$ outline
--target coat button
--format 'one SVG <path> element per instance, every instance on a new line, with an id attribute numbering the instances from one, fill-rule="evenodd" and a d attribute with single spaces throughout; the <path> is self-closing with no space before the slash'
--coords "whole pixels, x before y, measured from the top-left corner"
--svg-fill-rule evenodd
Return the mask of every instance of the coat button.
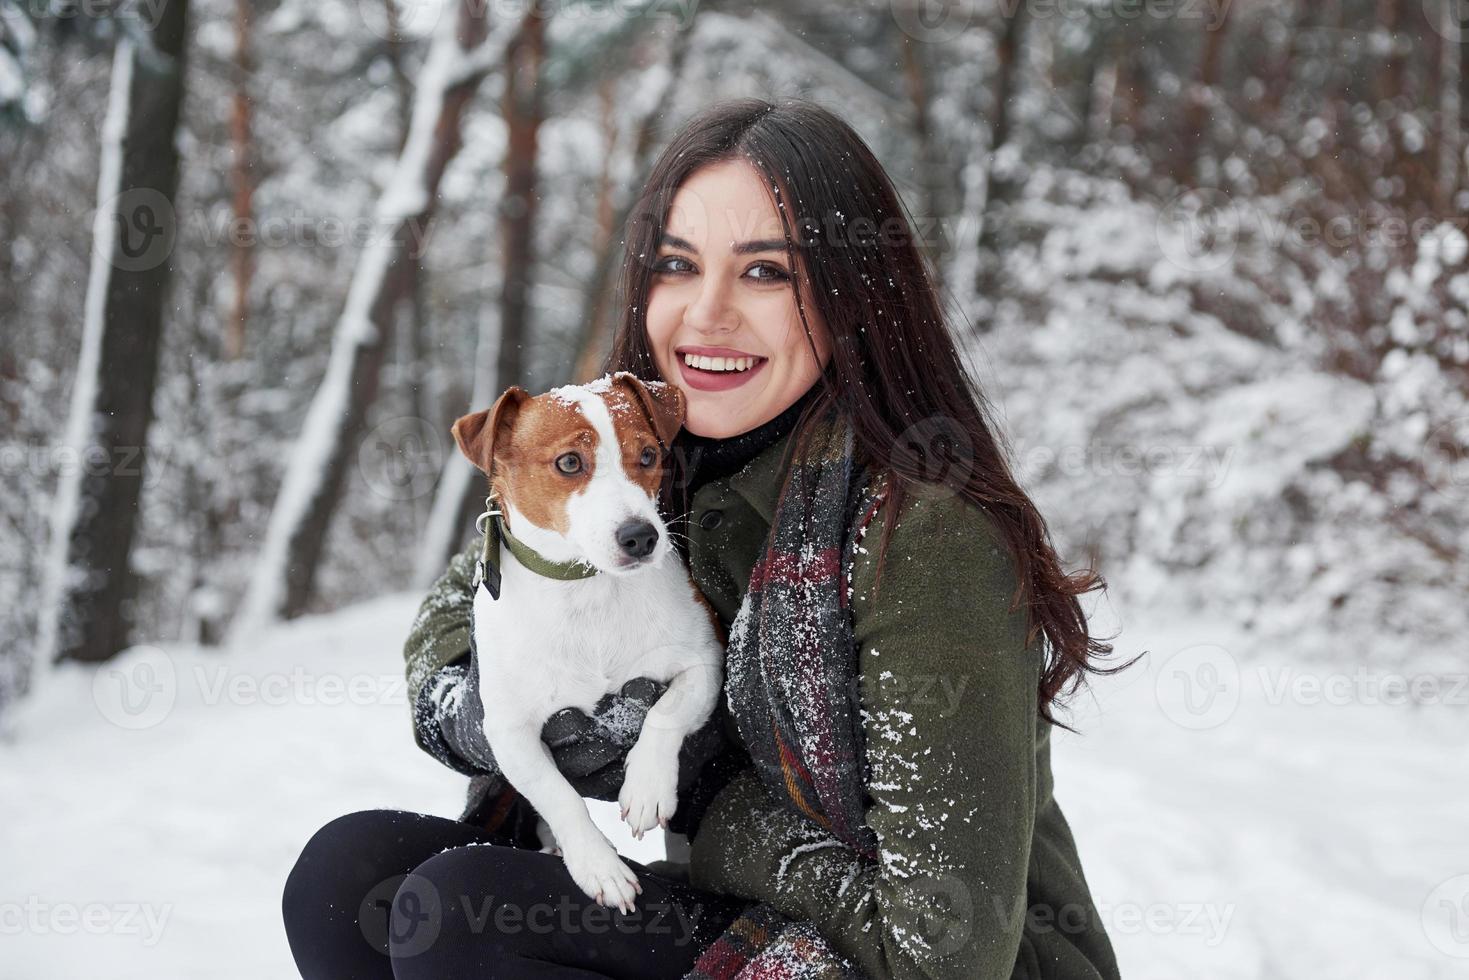
<path id="1" fill-rule="evenodd" d="M 723 516 L 721 511 L 716 509 L 712 509 L 704 512 L 700 519 L 700 526 L 707 530 L 712 530 L 718 527 L 722 522 Z"/>

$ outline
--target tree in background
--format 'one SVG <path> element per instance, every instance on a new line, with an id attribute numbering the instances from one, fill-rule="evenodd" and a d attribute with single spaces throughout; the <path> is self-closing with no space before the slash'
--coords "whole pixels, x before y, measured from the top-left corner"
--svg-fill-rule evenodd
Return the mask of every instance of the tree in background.
<path id="1" fill-rule="evenodd" d="M 251 227 L 254 223 L 253 195 L 254 191 L 251 82 L 253 71 L 251 52 L 252 0 L 235 0 L 233 68 L 234 78 L 230 119 L 232 207 L 236 227 Z M 249 316 L 249 297 L 254 265 L 253 249 L 244 242 L 238 241 L 233 244 L 232 264 L 234 300 L 225 336 L 224 352 L 228 358 L 240 357 L 245 347 Z"/>
<path id="2" fill-rule="evenodd" d="M 501 252 L 501 289 L 494 316 L 481 318 L 471 395 L 462 411 L 485 406 L 511 384 L 528 384 L 525 352 L 535 340 L 529 301 L 539 264 L 535 252 L 535 209 L 544 193 L 536 165 L 540 131 L 546 122 L 547 93 L 572 95 L 616 62 L 619 51 L 653 50 L 654 65 L 633 80 L 652 79 L 635 108 L 612 104 L 618 76 L 608 73 L 596 87 L 605 150 L 598 182 L 591 248 L 595 259 L 591 272 L 580 285 L 580 317 L 574 326 L 574 363 L 557 368 L 554 384 L 588 379 L 610 345 L 612 273 L 621 251 L 620 234 L 637 191 L 632 184 L 647 171 L 659 126 L 676 83 L 691 30 L 689 25 L 636 37 L 643 20 L 629 16 L 607 32 L 589 32 L 563 45 L 548 65 L 544 27 L 527 19 L 515 44 L 500 108 L 507 136 L 501 164 L 505 189 L 497 214 Z M 437 577 L 483 505 L 483 476 L 458 453 L 450 453 L 445 461 L 431 512 L 415 561 L 414 582 L 425 587 Z M 619 114 L 637 114 L 631 122 L 632 137 L 625 161 L 627 176 L 618 188 L 614 180 Z"/>
<path id="3" fill-rule="evenodd" d="M 145 465 L 176 225 L 174 203 L 179 174 L 177 127 L 184 95 L 187 0 L 162 0 L 147 10 L 155 19 L 121 35 L 117 41 L 108 110 L 103 127 L 98 202 L 80 356 L 64 447 L 75 455 L 76 466 L 61 481 L 54 505 L 40 648 L 45 659 L 103 661 L 127 646 L 132 620 L 128 605 L 136 586 L 130 563 Z"/>
<path id="4" fill-rule="evenodd" d="M 1156 4 L 1130 19 L 1108 4 L 950 4 L 912 2 L 704 2 L 668 18 L 669 4 L 558 4 L 535 77 L 535 160 L 507 155 L 526 140 L 524 72 L 491 75 L 458 118 L 464 141 L 434 194 L 432 276 L 412 246 L 388 256 L 354 231 L 395 195 L 438 31 L 461 4 L 294 0 L 229 0 L 193 0 L 174 246 L 147 440 L 155 446 L 130 551 L 132 641 L 212 643 L 226 635 L 263 553 L 271 559 L 269 617 L 331 608 L 424 581 L 470 534 L 479 478 L 452 448 L 379 437 L 401 419 L 445 441 L 452 418 L 487 402 L 513 379 L 539 389 L 596 372 L 616 313 L 611 284 L 626 204 L 666 134 L 713 101 L 739 95 L 813 97 L 843 114 L 873 146 L 911 208 L 964 332 L 976 324 L 1019 444 L 1215 445 L 1232 394 L 1270 404 L 1263 433 L 1294 432 L 1283 393 L 1317 389 L 1266 380 L 1290 366 L 1347 407 L 1365 387 L 1378 413 L 1365 428 L 1294 440 L 1321 449 L 1275 499 L 1225 500 L 1152 482 L 1040 467 L 1029 475 L 1075 555 L 1094 547 L 1119 588 L 1151 580 L 1117 563 L 1152 560 L 1179 593 L 1278 625 L 1294 610 L 1321 610 L 1360 635 L 1419 609 L 1410 638 L 1461 615 L 1420 606 L 1465 567 L 1464 521 L 1444 508 L 1469 436 L 1458 426 L 1469 363 L 1465 324 L 1463 7 L 1447 0 L 1342 0 L 1229 5 Z M 56 445 L 83 340 L 101 119 L 118 20 L 0 1 L 0 384 L 0 703 L 37 646 L 50 500 L 60 486 Z M 1348 588 L 1331 585 L 1333 539 L 1369 560 Z M 420 472 L 407 496 L 385 492 L 370 458 Z M 514 379 L 498 376 L 505 309 L 519 325 Z M 536 227 L 507 234 L 514 200 L 530 176 Z M 1399 536 L 1375 539 L 1369 515 Z M 246 96 L 248 136 L 232 110 Z M 1239 556 L 1221 542 L 1249 539 Z"/>
<path id="5" fill-rule="evenodd" d="M 327 372 L 310 407 L 282 481 L 236 629 L 244 633 L 275 619 L 297 616 L 308 605 L 322 551 L 354 446 L 378 389 L 379 375 L 399 304 L 405 300 L 437 201 L 440 181 L 461 145 L 460 127 L 464 113 L 481 80 L 500 57 L 504 32 L 490 36 L 483 3 L 465 0 L 440 25 L 419 78 L 408 137 L 376 212 L 376 234 L 359 258 L 337 328 Z"/>
<path id="6" fill-rule="evenodd" d="M 475 403 L 491 401 L 499 389 L 524 382 L 524 347 L 529 342 L 528 316 L 535 262 L 534 236 L 539 192 L 536 162 L 539 134 L 545 115 L 542 74 L 546 50 L 546 18 L 533 6 L 524 16 L 505 53 L 504 82 L 500 105 L 506 136 L 501 165 L 504 183 L 496 214 L 500 249 L 500 277 L 496 317 L 481 317 L 471 399 Z M 472 521 L 482 489 L 473 469 L 449 454 L 417 561 L 415 579 L 430 583 L 457 545 L 464 526 Z"/>

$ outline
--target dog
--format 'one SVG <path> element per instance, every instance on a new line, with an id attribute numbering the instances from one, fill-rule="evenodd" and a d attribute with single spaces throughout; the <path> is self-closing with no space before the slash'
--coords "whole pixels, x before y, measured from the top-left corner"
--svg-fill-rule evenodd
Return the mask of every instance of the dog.
<path id="1" fill-rule="evenodd" d="M 488 476 L 491 490 L 484 554 L 476 568 L 473 628 L 478 652 L 485 736 L 506 778 L 541 816 L 540 835 L 547 851 L 559 850 L 574 883 L 599 903 L 631 912 L 642 885 L 591 819 L 585 802 L 557 769 L 540 733 L 550 715 L 570 705 L 590 713 L 602 697 L 643 676 L 669 685 L 648 713 L 627 759 L 618 800 L 623 818 L 638 838 L 657 825 L 665 828 L 677 805 L 679 752 L 685 738 L 708 721 L 722 689 L 724 648 L 719 621 L 680 561 L 656 505 L 668 446 L 684 422 L 686 403 L 679 388 L 620 371 L 584 385 L 566 385 L 537 396 L 513 385 L 488 409 L 459 418 L 451 429 L 461 452 Z"/>

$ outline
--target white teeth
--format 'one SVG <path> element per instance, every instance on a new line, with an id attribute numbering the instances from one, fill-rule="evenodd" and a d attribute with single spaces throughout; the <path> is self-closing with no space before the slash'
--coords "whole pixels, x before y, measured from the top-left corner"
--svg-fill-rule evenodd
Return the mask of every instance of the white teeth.
<path id="1" fill-rule="evenodd" d="M 741 357 L 737 358 L 723 357 L 714 357 L 691 354 L 684 354 L 685 363 L 689 366 L 705 370 L 716 371 L 743 371 L 751 368 L 757 359 L 752 357 Z"/>

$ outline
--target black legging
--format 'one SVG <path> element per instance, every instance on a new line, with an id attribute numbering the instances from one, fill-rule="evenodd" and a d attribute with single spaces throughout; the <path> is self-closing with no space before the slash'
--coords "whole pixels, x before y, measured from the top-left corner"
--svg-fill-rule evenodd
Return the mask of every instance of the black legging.
<path id="1" fill-rule="evenodd" d="M 297 966 L 305 980 L 457 980 L 461 978 L 535 978 L 539 980 L 653 980 L 682 977 L 702 952 L 747 903 L 697 889 L 628 861 L 643 890 L 631 915 L 598 905 L 574 884 L 560 857 L 506 845 L 473 826 L 443 818 L 401 811 L 379 810 L 354 813 L 331 821 L 309 840 L 286 883 L 282 902 L 286 931 Z"/>

